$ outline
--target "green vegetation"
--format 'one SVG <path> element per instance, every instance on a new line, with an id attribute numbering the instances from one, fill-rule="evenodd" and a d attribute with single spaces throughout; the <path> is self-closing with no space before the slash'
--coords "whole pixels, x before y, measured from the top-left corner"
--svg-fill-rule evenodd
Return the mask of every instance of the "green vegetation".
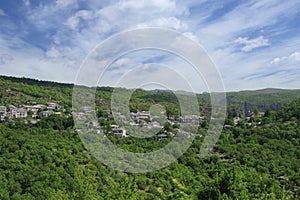
<path id="1" fill-rule="evenodd" d="M 252 104 L 256 107 L 263 104 L 270 107 L 273 103 L 281 103 L 285 105 L 278 111 L 269 109 L 263 116 L 256 111 L 249 119 L 240 118 L 238 122 L 234 121 L 235 113 L 229 113 L 226 122 L 229 126 L 224 130 L 216 146 L 211 150 L 209 155 L 199 159 L 198 154 L 204 137 L 196 137 L 190 148 L 178 160 L 161 170 L 142 174 L 132 174 L 116 171 L 104 165 L 91 156 L 82 144 L 74 128 L 72 117 L 68 114 L 71 108 L 72 85 L 13 78 L 0 77 L 0 105 L 19 105 L 31 102 L 45 104 L 51 100 L 63 106 L 67 110 L 65 115 L 53 115 L 43 118 L 36 124 L 26 124 L 20 120 L 14 120 L 4 123 L 0 123 L 0 199 L 130 199 L 300 199 L 300 106 L 299 91 L 273 91 L 272 95 L 268 92 L 260 92 Z M 177 101 L 172 93 L 165 91 L 151 91 L 137 90 L 130 101 L 130 110 L 135 111 L 148 110 L 153 104 L 161 104 L 167 109 L 168 117 L 176 117 L 180 115 Z M 160 148 L 171 141 L 170 137 L 160 141 L 154 137 L 145 139 L 129 137 L 125 138 L 117 138 L 109 136 L 114 143 L 124 149 L 134 152 L 145 152 Z M 108 87 L 97 88 L 95 103 L 100 123 L 107 126 L 114 123 L 110 110 L 110 98 L 113 89 Z M 203 94 L 198 96 L 201 112 L 207 118 L 209 109 L 208 94 Z M 232 107 L 241 103 L 250 102 L 251 94 L 242 97 L 244 93 L 234 93 L 235 97 L 229 102 Z M 209 121 L 204 119 L 200 124 L 199 133 L 204 136 Z M 177 125 L 165 124 L 164 130 L 173 131 Z M 235 104 L 233 99 L 240 99 Z"/>
<path id="2" fill-rule="evenodd" d="M 268 110 L 278 110 L 282 105 L 290 103 L 295 99 L 300 97 L 300 90 L 290 90 L 278 89 L 274 89 L 268 88 L 270 89 L 266 89 L 251 91 L 231 92 L 227 93 L 227 99 L 228 107 L 229 111 L 239 114 L 244 115 L 248 115 L 247 111 L 254 112 L 255 109 L 257 109 L 264 112 Z"/>

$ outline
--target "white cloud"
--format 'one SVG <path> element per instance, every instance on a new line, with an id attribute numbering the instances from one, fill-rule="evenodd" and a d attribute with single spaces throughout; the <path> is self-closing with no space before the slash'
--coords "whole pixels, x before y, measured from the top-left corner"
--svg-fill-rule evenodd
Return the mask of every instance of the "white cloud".
<path id="1" fill-rule="evenodd" d="M 125 57 L 126 58 L 121 58 L 114 62 L 113 65 L 115 66 L 119 66 L 117 67 L 122 66 L 129 64 L 131 60 L 130 59 Z"/>
<path id="2" fill-rule="evenodd" d="M 1 8 L 0 11 L 0 16 L 7 16 L 7 15 Z"/>
<path id="3" fill-rule="evenodd" d="M 134 1 L 130 0 L 128 1 L 122 1 L 119 3 L 113 4 L 96 11 L 97 18 L 95 19 L 96 23 L 96 26 L 90 28 L 93 30 L 98 31 L 99 34 L 104 33 L 112 31 L 120 31 L 133 28 L 140 27 L 149 27 L 147 26 L 169 28 L 174 29 L 180 31 L 187 28 L 187 24 L 184 23 L 179 17 L 188 14 L 188 8 L 177 4 L 176 1 L 169 0 L 139 1 Z"/>
<path id="4" fill-rule="evenodd" d="M 57 0 L 57 1 L 45 3 L 44 2 L 37 5 L 35 7 L 29 8 L 25 15 L 26 16 L 28 21 L 37 29 L 44 31 L 51 28 L 58 29 L 62 28 L 63 22 L 64 22 L 68 19 L 68 15 L 71 13 L 70 11 L 78 8 L 78 4 L 77 0 Z"/>
<path id="5" fill-rule="evenodd" d="M 300 61 L 300 53 L 299 52 L 295 52 L 293 53 L 288 57 L 291 59 L 292 59 L 296 61 Z"/>
<path id="6" fill-rule="evenodd" d="M 77 0 L 56 0 L 56 6 L 59 8 L 63 8 L 73 4 L 77 3 Z"/>
<path id="7" fill-rule="evenodd" d="M 187 24 L 179 20 L 178 18 L 174 17 L 169 17 L 167 18 L 164 17 L 160 18 L 146 22 L 142 23 L 137 25 L 137 27 L 157 27 L 170 28 L 175 30 L 179 30 L 182 31 L 187 29 Z"/>
<path id="8" fill-rule="evenodd" d="M 77 57 L 83 54 L 80 50 L 79 48 L 72 49 L 68 47 L 57 47 L 53 46 L 50 48 L 44 53 L 42 58 L 40 59 L 43 60 L 46 64 L 48 61 L 50 66 L 51 65 L 54 63 L 60 66 L 65 67 L 76 69 L 78 69 L 83 58 L 81 57 Z"/>
<path id="9" fill-rule="evenodd" d="M 28 5 L 29 7 L 31 3 L 30 0 L 23 0 L 24 5 L 28 7 Z"/>
<path id="10" fill-rule="evenodd" d="M 270 45 L 269 41 L 262 36 L 260 36 L 258 37 L 253 39 L 249 39 L 246 37 L 240 37 L 234 41 L 235 43 L 239 44 L 244 45 L 241 50 L 245 52 L 248 52 L 253 50 L 253 49 L 265 46 L 269 46 Z"/>
<path id="11" fill-rule="evenodd" d="M 46 55 L 47 57 L 56 59 L 57 58 L 60 56 L 60 52 L 56 49 L 57 48 L 51 47 L 52 48 L 46 51 Z"/>
<path id="12" fill-rule="evenodd" d="M 121 79 L 117 81 L 116 87 L 123 87 L 125 86 L 131 88 L 137 88 L 142 86 L 146 86 L 154 88 L 160 86 L 160 89 L 167 89 L 176 91 L 177 90 L 193 91 L 194 88 L 189 85 L 189 81 L 180 73 L 179 73 L 172 67 L 166 66 L 162 64 L 145 64 L 137 67 L 129 71 L 121 77 Z"/>
<path id="13" fill-rule="evenodd" d="M 198 43 L 200 43 L 198 38 L 194 33 L 190 32 L 184 32 L 183 35 Z"/>
<path id="14" fill-rule="evenodd" d="M 72 68 L 67 67 L 60 63 L 56 62 L 49 61 L 48 59 L 44 59 L 44 53 L 42 50 L 31 45 L 27 45 L 26 47 L 20 47 L 18 51 L 11 49 L 6 49 L 5 54 L 11 56 L 4 56 L 6 62 L 1 66 L 0 71 L 2 75 L 16 76 L 21 77 L 38 78 L 38 79 L 55 81 L 64 82 L 73 82 L 75 77 L 76 73 Z"/>
<path id="15" fill-rule="evenodd" d="M 69 57 L 70 60 L 77 60 L 77 63 L 81 63 L 85 56 L 97 45 L 112 34 L 107 33 L 113 32 L 117 33 L 129 29 L 142 26 L 145 27 L 151 26 L 174 29 L 181 32 L 188 30 L 188 25 L 181 20 L 179 16 L 188 14 L 188 10 L 186 7 L 179 5 L 174 1 L 170 0 L 165 0 L 161 1 L 123 1 L 103 6 L 99 9 L 87 10 L 80 10 L 65 19 L 65 22 L 62 21 L 64 26 L 59 27 L 62 31 L 66 26 L 72 32 L 58 31 L 52 36 L 55 49 L 60 53 L 60 59 L 56 60 L 64 60 L 65 63 Z M 51 46 L 47 51 L 49 61 L 53 61 L 53 58 L 49 57 L 51 55 L 55 53 Z M 64 47 L 62 44 L 66 43 L 66 40 L 72 43 Z M 190 36 L 196 39 L 196 36 L 191 33 L 186 33 Z M 83 26 L 83 28 L 77 28 Z"/>
<path id="16" fill-rule="evenodd" d="M 173 12 L 174 16 L 179 15 L 184 15 L 189 13 L 188 9 L 184 6 L 180 6 L 176 1 L 170 0 L 150 0 L 152 1 L 142 0 L 138 1 L 134 0 L 125 0 L 127 1 L 122 1 L 118 4 L 115 5 L 121 10 L 132 11 L 143 13 L 147 15 L 151 13 L 153 14 L 158 13 L 161 15 L 163 13 L 167 13 L 169 14 Z"/>
<path id="17" fill-rule="evenodd" d="M 29 19 L 37 29 L 44 29 L 42 30 L 53 29 L 57 30 L 51 36 L 53 41 L 48 50 L 46 57 L 52 62 L 53 58 L 49 57 L 54 53 L 52 46 L 62 54 L 59 56 L 66 60 L 69 58 L 81 62 L 88 53 L 98 44 L 111 35 L 111 32 L 117 33 L 124 30 L 142 26 L 153 26 L 174 29 L 181 32 L 185 32 L 189 29 L 188 25 L 181 20 L 180 16 L 188 15 L 188 7 L 180 5 L 175 1 L 169 0 L 139 1 L 131 1 L 109 2 L 105 5 L 98 6 L 98 8 L 94 6 L 100 4 L 97 2 L 89 1 L 89 7 L 93 9 L 83 10 L 77 10 L 78 2 L 74 0 L 63 1 L 59 0 L 51 4 L 41 4 L 37 7 L 32 9 L 28 12 Z M 77 9 L 75 13 L 70 12 L 70 9 Z"/>
<path id="18" fill-rule="evenodd" d="M 271 64 L 281 64 L 283 61 L 296 62 L 300 61 L 300 53 L 297 51 L 294 52 L 287 56 L 277 57 L 273 59 L 270 63 Z"/>
<path id="19" fill-rule="evenodd" d="M 85 10 L 81 10 L 76 13 L 76 14 L 72 16 L 68 19 L 66 24 L 69 28 L 73 29 L 73 30 L 77 28 L 80 22 L 80 19 L 85 20 L 87 20 L 92 19 L 93 15 L 93 12 L 91 11 Z"/>
<path id="20" fill-rule="evenodd" d="M 0 54 L 0 65 L 3 65 L 8 63 L 14 60 L 14 59 L 11 55 L 7 54 Z"/>
<path id="21" fill-rule="evenodd" d="M 272 60 L 270 64 L 276 64 L 288 59 L 288 57 L 284 56 L 282 57 L 277 57 Z"/>
<path id="22" fill-rule="evenodd" d="M 252 0 L 244 2 L 236 1 L 237 6 L 225 12 L 222 8 L 224 2 L 202 0 L 180 1 L 166 0 L 140 1 L 130 0 L 110 1 L 106 0 L 100 1 L 86 1 L 84 7 L 80 7 L 81 3 L 76 0 L 58 0 L 50 2 L 44 2 L 34 5 L 34 1 L 22 0 L 28 11 L 24 16 L 31 23 L 29 27 L 36 31 L 31 36 L 35 37 L 36 32 L 42 32 L 49 37 L 49 41 L 42 44 L 38 55 L 34 47 L 22 40 L 25 34 L 30 35 L 32 30 L 27 30 L 21 33 L 17 39 L 6 39 L 11 37 L 0 37 L 0 53 L 11 54 L 15 59 L 11 64 L 2 66 L 1 71 L 25 75 L 32 73 L 38 78 L 44 78 L 49 74 L 49 80 L 53 77 L 49 72 L 58 69 L 52 66 L 59 66 L 70 74 L 75 74 L 82 60 L 94 47 L 113 34 L 137 27 L 143 27 L 152 26 L 173 29 L 196 41 L 200 41 L 219 68 L 228 90 L 266 87 L 271 84 L 282 86 L 283 79 L 279 78 L 280 73 L 268 78 L 267 82 L 262 80 L 258 81 L 249 77 L 256 77 L 281 69 L 294 70 L 296 61 L 300 61 L 299 48 L 300 40 L 295 26 L 294 36 L 281 38 L 281 35 L 292 28 L 286 22 L 294 17 L 300 3 L 296 1 L 288 1 L 284 3 L 279 0 Z M 119 59 L 114 64 L 120 66 L 139 63 L 136 59 L 130 57 L 130 61 Z M 23 65 L 23 69 L 8 69 L 8 67 L 18 66 Z M 29 67 L 33 66 L 38 67 L 41 62 L 43 66 L 37 70 Z M 263 46 L 268 48 L 261 48 L 258 54 L 253 50 Z M 164 38 L 157 38 L 156 42 L 164 41 Z M 72 73 L 68 70 L 70 66 L 74 67 Z M 238 46 L 242 51 L 235 51 Z M 250 50 L 252 54 L 244 54 Z M 6 50 L 13 47 L 11 52 Z M 262 29 L 264 36 L 260 36 Z M 26 49 L 19 48 L 26 45 Z M 123 72 L 116 69 L 116 73 Z M 299 85 L 299 81 L 292 84 Z M 291 49 L 288 45 L 294 45 Z M 193 73 L 187 70 L 187 74 Z M 276 64 L 276 68 L 272 65 Z M 252 74 L 260 74 L 257 76 Z M 59 76 L 63 79 L 63 75 Z"/>
<path id="23" fill-rule="evenodd" d="M 287 16 L 295 14 L 294 12 L 295 8 L 299 7 L 299 2 L 293 1 L 289 1 L 284 4 L 278 0 L 252 0 L 240 4 L 230 11 L 225 13 L 223 17 L 215 19 L 212 21 L 207 22 L 207 18 L 209 18 L 212 13 L 217 13 L 217 10 L 211 10 L 211 8 L 203 9 L 200 17 L 189 19 L 195 23 L 200 24 L 198 29 L 196 30 L 197 34 L 206 47 L 212 50 L 215 50 L 221 46 L 221 45 L 228 46 L 231 41 L 235 40 L 238 36 L 242 35 L 246 35 L 250 31 L 254 30 L 256 32 L 260 29 L 264 29 L 264 27 L 271 27 L 275 25 L 275 27 L 272 34 L 278 33 L 278 31 L 282 32 L 287 30 L 280 20 L 282 20 Z M 281 22 L 281 26 L 276 26 L 277 22 Z M 289 12 L 285 11 L 289 10 Z"/>

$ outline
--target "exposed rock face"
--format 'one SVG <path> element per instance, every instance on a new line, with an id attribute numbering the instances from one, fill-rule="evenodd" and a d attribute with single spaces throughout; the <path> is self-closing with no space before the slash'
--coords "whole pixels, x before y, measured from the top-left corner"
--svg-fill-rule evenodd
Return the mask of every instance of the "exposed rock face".
<path id="1" fill-rule="evenodd" d="M 263 113 L 267 111 L 268 109 L 272 110 L 277 111 L 283 106 L 283 103 L 277 102 L 279 103 L 273 103 L 270 105 L 262 105 L 254 106 L 253 104 L 246 102 L 242 103 L 244 104 L 234 105 L 229 105 L 228 108 L 228 113 L 237 114 L 237 116 L 242 116 L 247 117 L 251 116 L 254 112 L 255 108 L 257 108 L 259 112 L 263 112 Z"/>

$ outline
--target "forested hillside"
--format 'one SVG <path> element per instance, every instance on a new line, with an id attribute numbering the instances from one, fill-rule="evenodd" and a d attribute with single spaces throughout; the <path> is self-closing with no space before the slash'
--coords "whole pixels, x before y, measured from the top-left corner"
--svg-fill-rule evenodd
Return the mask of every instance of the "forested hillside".
<path id="1" fill-rule="evenodd" d="M 49 116 L 38 116 L 42 111 L 38 111 L 35 123 L 29 123 L 33 117 L 30 112 L 26 118 L 4 118 L 0 125 L 0 199 L 134 199 L 300 199 L 300 106 L 299 91 L 278 90 L 269 90 L 246 93 L 228 93 L 230 108 L 238 108 L 246 102 L 253 105 L 254 109 L 261 105 L 268 107 L 264 113 L 253 112 L 248 118 L 243 116 L 237 118 L 236 113 L 229 113 L 225 123 L 224 129 L 216 146 L 211 150 L 209 155 L 200 159 L 198 155 L 209 123 L 209 104 L 208 100 L 209 94 L 197 95 L 204 115 L 201 119 L 198 133 L 202 137 L 196 137 L 189 149 L 179 159 L 168 166 L 160 170 L 143 174 L 132 174 L 113 170 L 92 157 L 83 145 L 74 126 L 71 113 L 73 85 L 38 81 L 30 79 L 0 77 L 0 106 L 7 107 L 11 105 L 18 107 L 24 104 L 37 105 L 52 102 L 60 105 L 62 111 L 58 114 L 53 114 Z M 130 101 L 130 111 L 135 112 L 147 110 L 154 104 L 160 104 L 165 107 L 168 118 L 173 119 L 180 117 L 178 102 L 172 93 L 165 91 L 145 91 L 140 89 L 135 91 Z M 162 140 L 152 138 L 116 137 L 108 135 L 112 142 L 124 149 L 138 153 L 160 148 L 173 139 L 169 136 Z M 97 88 L 95 103 L 99 123 L 110 131 L 114 120 L 110 111 L 110 100 L 113 89 L 108 87 Z M 178 124 L 166 123 L 161 130 L 167 133 L 174 133 Z M 271 110 L 272 103 L 281 103 L 279 110 Z M 52 113 L 59 113 L 55 109 Z"/>
<path id="2" fill-rule="evenodd" d="M 256 109 L 261 112 L 265 112 L 268 110 L 279 110 L 283 105 L 291 102 L 295 99 L 300 97 L 300 90 L 290 90 L 278 89 L 274 89 L 268 88 L 270 89 L 265 89 L 253 91 L 227 92 L 227 99 L 228 107 L 229 111 L 233 112 L 237 112 L 242 115 L 247 116 L 251 114 Z"/>

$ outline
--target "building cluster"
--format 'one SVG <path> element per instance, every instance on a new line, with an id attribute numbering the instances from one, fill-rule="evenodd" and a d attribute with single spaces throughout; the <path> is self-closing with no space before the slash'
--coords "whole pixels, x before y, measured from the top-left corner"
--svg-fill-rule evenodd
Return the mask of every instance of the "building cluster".
<path id="1" fill-rule="evenodd" d="M 122 127 L 120 127 L 117 125 L 111 125 L 112 131 L 111 129 L 111 134 L 115 136 L 115 137 L 119 137 L 121 138 L 129 136 L 126 134 L 126 129 Z"/>
<path id="2" fill-rule="evenodd" d="M 224 124 L 223 128 L 228 129 L 228 128 L 232 128 L 233 126 L 237 126 L 239 123 L 240 122 L 242 121 L 246 123 L 246 125 L 256 127 L 262 125 L 262 122 L 260 120 L 256 121 L 252 121 L 253 117 L 257 117 L 261 119 L 264 115 L 264 112 L 260 112 L 256 115 L 253 113 L 247 117 L 243 118 L 238 116 L 232 118 L 233 122 L 233 125 L 228 124 Z"/>
<path id="3" fill-rule="evenodd" d="M 151 115 L 149 111 L 141 111 L 136 113 L 132 112 L 131 111 L 130 116 L 133 121 L 134 122 L 130 124 L 133 126 L 136 126 L 148 128 L 162 128 L 162 125 L 158 122 L 164 121 L 159 119 L 162 117 L 158 116 L 155 116 Z"/>
<path id="4" fill-rule="evenodd" d="M 169 118 L 168 120 L 166 116 L 159 116 L 151 115 L 149 111 L 143 111 L 135 113 L 131 112 L 130 115 L 132 121 L 133 119 L 133 124 L 132 122 L 130 123 L 127 121 L 131 126 L 136 126 L 151 129 L 155 129 L 159 130 L 163 127 L 165 122 L 167 122 L 171 124 L 172 125 L 176 123 L 178 123 L 184 126 L 187 125 L 198 124 L 200 120 L 204 120 L 205 118 L 204 116 L 190 115 L 184 115 L 174 120 L 170 119 Z M 117 137 L 127 137 L 125 129 L 121 127 L 114 125 L 112 125 L 112 134 Z M 176 136 L 171 132 L 167 132 L 159 134 L 158 133 L 157 138 L 158 140 L 162 140 L 167 138 L 168 136 L 172 137 Z M 189 137 L 191 136 L 191 133 L 186 132 L 179 129 L 173 130 L 178 134 Z M 124 115 L 123 118 L 125 118 Z"/>
<path id="5" fill-rule="evenodd" d="M 144 132 L 146 135 L 150 130 L 150 136 L 153 131 L 161 134 L 157 134 L 157 139 L 161 140 L 165 139 L 169 137 L 173 137 L 176 135 L 173 133 L 165 130 L 165 132 L 161 132 L 160 131 L 164 126 L 167 121 L 171 125 L 177 123 L 183 126 L 197 125 L 199 122 L 199 120 L 203 120 L 206 118 L 204 116 L 190 115 L 184 115 L 176 119 L 168 119 L 165 113 L 160 113 L 159 116 L 153 115 L 148 111 L 131 112 L 127 115 L 120 112 L 113 112 L 109 110 L 105 110 L 103 111 L 109 115 L 103 119 L 110 121 L 111 120 L 117 122 L 110 125 L 110 128 L 106 127 L 105 126 L 105 130 L 100 129 L 99 124 L 96 120 L 96 115 L 95 109 L 89 106 L 84 106 L 79 108 L 71 114 L 78 120 L 77 132 L 82 132 L 103 133 L 105 138 L 108 135 L 113 135 L 114 137 L 123 138 L 128 137 L 132 131 L 136 130 Z M 186 132 L 179 129 L 174 130 L 176 133 L 183 136 L 190 137 L 193 133 Z M 123 125 L 116 125 L 116 123 Z M 142 129 L 136 129 L 138 128 L 144 128 Z"/>
<path id="6" fill-rule="evenodd" d="M 147 129 L 156 128 L 160 128 L 164 127 L 157 121 L 154 121 L 155 118 L 156 120 L 156 116 L 152 116 L 149 111 L 142 111 L 137 113 L 131 112 L 130 115 L 130 119 L 118 112 L 114 112 L 113 114 L 116 119 L 120 120 L 126 124 L 132 126 L 132 127 L 149 128 Z M 110 134 L 116 137 L 118 137 L 123 138 L 128 136 L 126 130 L 126 128 L 118 125 L 113 124 L 112 126 L 111 124 L 111 131 L 107 134 Z"/>
<path id="7" fill-rule="evenodd" d="M 192 115 L 184 115 L 175 120 L 180 123 L 188 123 L 199 122 L 199 118 L 200 119 L 202 120 L 206 118 L 204 116 Z"/>
<path id="8" fill-rule="evenodd" d="M 199 122 L 199 119 L 204 119 L 204 117 L 200 117 L 195 115 L 184 115 L 175 120 L 169 119 L 162 112 L 160 116 L 152 115 L 149 111 L 131 112 L 128 117 L 119 112 L 104 111 L 107 113 L 113 115 L 113 117 L 107 117 L 113 119 L 117 122 L 122 122 L 123 126 L 121 126 L 114 124 L 110 125 L 110 129 L 105 131 L 105 135 L 112 135 L 119 138 L 124 138 L 129 136 L 132 130 L 137 130 L 134 128 L 143 128 L 146 134 L 148 129 L 149 130 L 153 131 L 162 129 L 165 123 L 168 122 L 172 125 L 175 123 L 179 123 L 183 125 L 195 122 Z M 83 122 L 81 129 L 78 126 L 79 130 L 77 131 L 82 131 L 83 129 L 97 133 L 99 131 L 97 128 L 98 123 L 94 122 L 95 110 L 91 107 L 86 106 L 78 109 L 78 111 L 72 114 L 79 120 Z M 158 140 L 163 140 L 169 136 L 173 138 L 174 134 L 170 132 L 167 132 L 156 135 Z M 187 133 L 182 133 L 179 131 L 182 135 L 187 135 Z"/>
<path id="9" fill-rule="evenodd" d="M 33 105 L 23 105 L 19 107 L 13 106 L 15 105 L 4 106 L 0 106 L 0 121 L 5 121 L 9 119 L 27 118 L 29 116 L 32 118 L 36 118 L 37 116 L 42 117 L 47 117 L 53 114 L 59 115 L 63 114 L 61 112 L 57 112 L 58 110 L 62 111 L 66 111 L 58 104 L 53 102 L 50 102 L 46 105 L 33 103 Z"/>
<path id="10" fill-rule="evenodd" d="M 75 116 L 77 120 L 83 120 L 94 116 L 95 112 L 92 108 L 93 107 L 87 106 L 86 106 L 79 108 L 76 112 L 74 111 L 72 112 L 73 116 Z"/>
<path id="11" fill-rule="evenodd" d="M 152 117 L 149 111 L 142 111 L 140 112 L 136 112 L 138 113 L 131 112 L 130 115 L 131 118 L 138 121 L 151 120 L 152 118 Z"/>

